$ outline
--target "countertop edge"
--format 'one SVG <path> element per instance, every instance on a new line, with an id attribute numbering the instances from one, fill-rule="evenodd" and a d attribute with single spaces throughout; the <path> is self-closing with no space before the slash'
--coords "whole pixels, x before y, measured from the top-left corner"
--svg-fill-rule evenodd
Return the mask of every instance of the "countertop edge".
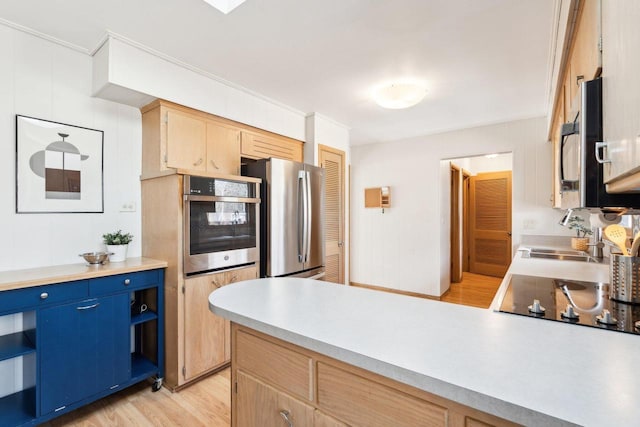
<path id="1" fill-rule="evenodd" d="M 560 426 L 579 426 L 564 420 L 495 398 L 485 394 L 452 384 L 421 374 L 357 353 L 269 324 L 217 307 L 209 302 L 210 311 L 231 321 L 304 348 L 383 376 L 399 382 L 490 414 L 524 425 L 544 425 L 549 427 Z"/>
<path id="2" fill-rule="evenodd" d="M 165 261 L 142 257 L 129 258 L 123 262 L 92 266 L 84 263 L 51 266 L 19 270 L 13 270 L 0 272 L 0 292 L 65 282 L 89 279 L 121 274 L 150 270 L 160 268 L 166 268 L 169 264 Z"/>

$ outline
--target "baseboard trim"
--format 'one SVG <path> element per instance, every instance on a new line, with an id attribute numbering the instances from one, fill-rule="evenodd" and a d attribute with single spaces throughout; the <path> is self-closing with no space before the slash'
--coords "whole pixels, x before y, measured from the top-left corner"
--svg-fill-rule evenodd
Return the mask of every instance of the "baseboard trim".
<path id="1" fill-rule="evenodd" d="M 359 283 L 355 282 L 350 282 L 350 286 L 358 287 L 373 290 L 404 295 L 409 296 L 427 299 L 436 300 L 440 301 L 441 297 L 432 296 L 425 294 L 408 291 L 401 290 L 385 287 L 366 284 Z"/>

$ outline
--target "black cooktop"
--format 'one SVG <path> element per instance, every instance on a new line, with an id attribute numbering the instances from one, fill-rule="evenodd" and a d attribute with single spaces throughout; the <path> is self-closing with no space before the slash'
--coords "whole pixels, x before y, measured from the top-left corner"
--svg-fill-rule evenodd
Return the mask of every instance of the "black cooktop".
<path id="1" fill-rule="evenodd" d="M 563 322 L 573 324 L 635 334 L 640 334 L 640 305 L 634 305 L 609 299 L 609 284 L 519 275 L 513 275 L 499 308 L 500 312 L 515 314 L 536 318 Z"/>

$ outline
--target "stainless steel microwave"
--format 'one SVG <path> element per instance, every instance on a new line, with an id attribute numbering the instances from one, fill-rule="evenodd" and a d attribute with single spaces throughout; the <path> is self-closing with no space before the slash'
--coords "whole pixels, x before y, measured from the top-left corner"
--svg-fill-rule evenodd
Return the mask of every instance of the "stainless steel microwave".
<path id="1" fill-rule="evenodd" d="M 574 119 L 561 127 L 561 141 L 558 147 L 558 160 L 561 200 L 561 207 L 565 209 L 583 208 L 597 212 L 623 212 L 640 208 L 640 194 L 607 194 L 604 182 L 603 166 L 597 159 L 597 142 L 602 141 L 603 129 L 602 100 L 602 78 L 581 82 L 578 98 L 574 103 L 579 109 L 569 115 Z"/>
<path id="2" fill-rule="evenodd" d="M 185 275 L 191 275 L 250 264 L 259 262 L 260 203 L 259 192 L 259 183 L 195 176 L 184 176 L 184 250 L 183 261 Z"/>

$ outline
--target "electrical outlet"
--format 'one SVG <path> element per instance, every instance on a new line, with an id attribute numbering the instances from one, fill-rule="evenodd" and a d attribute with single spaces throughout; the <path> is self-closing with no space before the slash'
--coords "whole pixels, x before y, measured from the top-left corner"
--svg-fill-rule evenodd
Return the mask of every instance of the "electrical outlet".
<path id="1" fill-rule="evenodd" d="M 136 210 L 136 203 L 134 202 L 126 202 L 122 204 L 120 208 L 120 212 L 135 212 Z"/>

